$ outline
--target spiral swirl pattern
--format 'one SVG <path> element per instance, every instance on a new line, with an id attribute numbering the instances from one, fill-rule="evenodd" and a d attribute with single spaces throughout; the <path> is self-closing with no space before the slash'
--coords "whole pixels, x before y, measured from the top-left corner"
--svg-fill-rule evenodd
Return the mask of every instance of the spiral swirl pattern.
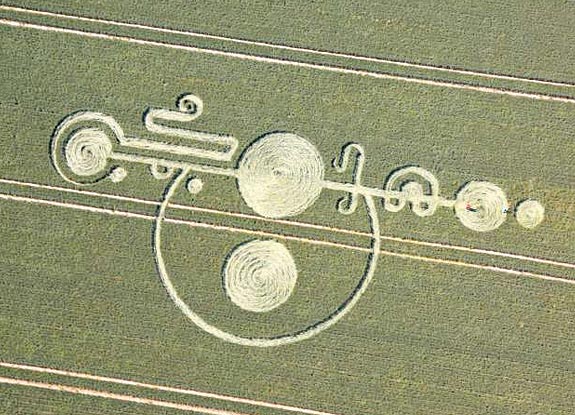
<path id="1" fill-rule="evenodd" d="M 458 193 L 455 205 L 455 211 L 456 215 L 464 226 L 475 231 L 482 232 L 490 231 L 499 227 L 505 220 L 508 207 L 508 203 L 505 193 L 497 186 L 488 182 L 470 182 Z"/>
<path id="2" fill-rule="evenodd" d="M 254 240 L 236 247 L 231 253 L 224 267 L 223 273 L 224 287 L 227 294 L 233 303 L 245 310 L 255 312 L 266 312 L 274 309 L 284 303 L 289 298 L 295 287 L 297 276 L 297 271 L 295 263 L 289 251 L 284 245 L 272 240 Z"/>
<path id="3" fill-rule="evenodd" d="M 112 152 L 112 144 L 108 136 L 101 130 L 94 128 L 83 128 L 74 133 L 66 144 L 64 153 L 68 166 L 73 173 L 79 176 L 92 176 L 102 173 L 106 168 L 108 163 L 108 159 Z"/>
<path id="4" fill-rule="evenodd" d="M 269 218 L 279 218 L 297 215 L 313 204 L 321 192 L 324 172 L 324 166 L 320 155 L 316 148 L 305 139 L 294 134 L 288 133 L 271 133 L 258 140 L 249 147 L 241 158 L 238 167 L 238 184 L 239 190 L 247 205 L 251 207 L 256 213 Z"/>
<path id="5" fill-rule="evenodd" d="M 531 229 L 536 227 L 543 221 L 545 212 L 544 208 L 538 201 L 534 200 L 525 200 L 518 205 L 516 211 L 516 218 L 519 224 L 527 229 Z"/>

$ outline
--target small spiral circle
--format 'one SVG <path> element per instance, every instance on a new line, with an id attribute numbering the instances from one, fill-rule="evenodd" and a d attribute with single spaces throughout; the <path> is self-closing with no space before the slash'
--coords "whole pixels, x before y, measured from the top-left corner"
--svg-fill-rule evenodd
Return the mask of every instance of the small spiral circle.
<path id="1" fill-rule="evenodd" d="M 534 200 L 525 200 L 517 206 L 515 215 L 517 220 L 520 225 L 528 229 L 534 228 L 540 224 L 544 220 L 545 209 L 538 201 Z"/>
<path id="2" fill-rule="evenodd" d="M 181 96 L 178 101 L 177 104 L 179 111 L 188 114 L 195 115 L 195 118 L 199 117 L 203 111 L 203 101 L 198 97 L 192 94 L 186 94 L 188 95 Z"/>
<path id="3" fill-rule="evenodd" d="M 96 128 L 84 128 L 75 132 L 66 144 L 64 152 L 68 166 L 73 173 L 79 176 L 92 176 L 102 173 L 106 168 L 108 163 L 108 159 L 112 152 L 112 144 L 106 133 Z"/>
<path id="4" fill-rule="evenodd" d="M 458 192 L 455 207 L 455 211 L 456 215 L 463 225 L 470 229 L 480 232 L 484 232 L 493 230 L 497 228 L 505 221 L 508 205 L 505 193 L 497 186 L 488 182 L 474 182 L 469 183 L 462 189 Z"/>
<path id="5" fill-rule="evenodd" d="M 197 194 L 201 192 L 203 188 L 203 182 L 201 179 L 197 178 L 191 178 L 187 183 L 186 187 L 189 193 L 192 194 Z"/>
<path id="6" fill-rule="evenodd" d="M 128 173 L 127 172 L 123 167 L 115 167 L 109 175 L 110 180 L 114 183 L 118 183 L 120 182 L 126 178 Z"/>
<path id="7" fill-rule="evenodd" d="M 313 204 L 321 192 L 324 172 L 324 166 L 320 154 L 312 144 L 303 138 L 291 133 L 271 133 L 261 138 L 251 145 L 242 156 L 238 166 L 238 184 L 239 190 L 246 204 L 257 213 L 265 217 L 276 218 L 294 216 L 300 213 Z"/>
<path id="8" fill-rule="evenodd" d="M 294 290 L 297 278 L 297 269 L 292 256 L 286 247 L 278 242 L 271 240 L 254 240 L 238 246 L 230 253 L 223 270 L 224 288 L 231 301 L 242 309 L 253 312 L 266 312 L 274 309 L 286 302 Z"/>

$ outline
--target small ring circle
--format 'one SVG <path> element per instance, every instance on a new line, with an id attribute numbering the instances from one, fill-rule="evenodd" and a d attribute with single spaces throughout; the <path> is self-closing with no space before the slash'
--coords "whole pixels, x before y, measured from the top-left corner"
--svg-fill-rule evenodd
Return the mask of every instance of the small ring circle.
<path id="1" fill-rule="evenodd" d="M 193 178 L 188 181 L 188 182 L 186 186 L 187 189 L 190 194 L 197 194 L 201 192 L 203 188 L 203 182 L 201 179 L 197 178 Z"/>

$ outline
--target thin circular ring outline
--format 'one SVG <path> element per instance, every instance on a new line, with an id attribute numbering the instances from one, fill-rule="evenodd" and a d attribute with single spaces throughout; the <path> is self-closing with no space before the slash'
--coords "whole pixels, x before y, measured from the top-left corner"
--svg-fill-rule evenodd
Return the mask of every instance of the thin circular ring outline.
<path id="1" fill-rule="evenodd" d="M 364 195 L 372 235 L 371 250 L 362 278 L 349 297 L 333 312 L 329 316 L 298 331 L 292 333 L 269 337 L 243 337 L 220 329 L 209 323 L 191 309 L 180 297 L 170 278 L 166 268 L 161 246 L 162 226 L 165 218 L 166 210 L 174 194 L 191 171 L 190 168 L 180 170 L 166 190 L 165 196 L 158 211 L 153 227 L 153 247 L 156 264 L 160 278 L 171 299 L 183 313 L 187 317 L 197 326 L 208 333 L 222 340 L 244 346 L 271 347 L 295 343 L 312 337 L 334 325 L 354 307 L 368 287 L 374 276 L 377 265 L 381 242 L 379 237 L 380 233 L 380 226 L 375 203 L 372 196 Z"/>

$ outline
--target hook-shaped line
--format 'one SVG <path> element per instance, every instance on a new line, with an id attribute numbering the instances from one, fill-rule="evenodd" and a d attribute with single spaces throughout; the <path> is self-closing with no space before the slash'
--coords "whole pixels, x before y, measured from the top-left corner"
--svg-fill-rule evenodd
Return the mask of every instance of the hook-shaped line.
<path id="1" fill-rule="evenodd" d="M 341 213 L 347 215 L 354 213 L 357 208 L 359 197 L 360 195 L 359 190 L 365 162 L 365 152 L 362 146 L 356 143 L 347 143 L 342 149 L 338 159 L 334 159 L 333 165 L 337 172 L 342 173 L 347 172 L 352 156 L 352 151 L 355 150 L 356 152 L 352 175 L 352 184 L 354 188 L 348 195 L 338 201 L 337 209 Z"/>

